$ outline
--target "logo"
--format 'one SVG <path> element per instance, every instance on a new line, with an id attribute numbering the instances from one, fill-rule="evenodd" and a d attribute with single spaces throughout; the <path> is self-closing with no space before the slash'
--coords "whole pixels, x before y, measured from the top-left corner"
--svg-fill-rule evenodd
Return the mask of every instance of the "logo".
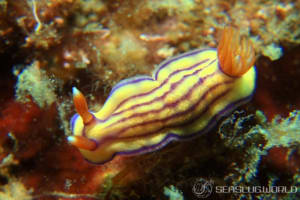
<path id="1" fill-rule="evenodd" d="M 206 198 L 211 195 L 213 188 L 213 181 L 211 180 L 208 181 L 202 178 L 198 178 L 194 183 L 192 189 L 192 191 L 196 197 L 201 198 Z"/>

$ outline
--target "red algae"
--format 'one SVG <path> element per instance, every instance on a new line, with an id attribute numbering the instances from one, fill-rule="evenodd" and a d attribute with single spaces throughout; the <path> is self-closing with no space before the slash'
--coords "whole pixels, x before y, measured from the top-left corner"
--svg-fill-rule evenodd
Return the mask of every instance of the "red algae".
<path id="1" fill-rule="evenodd" d="M 52 126 L 52 124 L 48 122 L 46 118 L 40 117 L 47 113 L 46 117 L 54 116 L 55 112 L 51 111 L 51 108 L 46 111 L 40 110 L 37 105 L 31 102 L 24 104 L 19 103 L 14 101 L 9 103 L 5 109 L 1 113 L 3 117 L 0 121 L 1 144 L 5 145 L 6 142 L 10 143 L 14 143 L 13 148 L 9 145 L 8 152 L 12 151 L 19 160 L 25 160 L 30 158 L 36 155 L 41 149 L 43 145 L 47 143 L 47 137 L 50 137 L 50 135 L 47 136 L 47 128 Z M 39 137 L 40 131 L 41 129 L 45 129 L 44 134 L 45 138 Z"/>
<path id="2" fill-rule="evenodd" d="M 268 154 L 263 161 L 267 166 L 275 171 L 279 171 L 282 173 L 286 173 L 295 174 L 300 168 L 300 155 L 294 152 L 293 151 L 291 153 L 289 148 L 279 147 L 274 147 L 269 150 Z"/>
<path id="3" fill-rule="evenodd" d="M 16 134 L 21 134 L 28 131 L 30 127 L 30 123 L 34 120 L 33 119 L 40 115 L 41 110 L 37 107 L 37 105 L 31 102 L 27 103 L 28 104 L 23 104 L 13 101 L 11 101 L 5 106 L 1 113 L 2 118 L 0 120 L 0 127 L 1 133 L 7 133 L 12 132 Z"/>
<path id="4" fill-rule="evenodd" d="M 272 62 L 267 58 L 263 57 L 257 61 L 257 70 L 259 75 L 257 79 L 257 89 L 255 94 L 254 101 L 257 105 L 257 108 L 263 110 L 267 117 L 270 122 L 275 115 L 287 116 L 289 112 L 294 110 L 299 109 L 300 103 L 300 96 L 298 92 L 296 92 L 300 86 L 298 79 L 300 76 L 300 71 L 298 66 L 299 60 L 297 57 L 300 51 L 299 47 L 288 51 L 286 53 L 282 58 L 277 61 Z M 293 63 L 288 61 L 293 60 Z"/>

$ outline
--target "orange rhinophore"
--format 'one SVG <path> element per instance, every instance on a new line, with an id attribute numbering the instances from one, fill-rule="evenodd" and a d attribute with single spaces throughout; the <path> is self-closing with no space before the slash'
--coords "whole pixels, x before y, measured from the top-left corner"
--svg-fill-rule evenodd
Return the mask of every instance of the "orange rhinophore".
<path id="1" fill-rule="evenodd" d="M 254 64 L 255 60 L 255 54 L 253 46 L 250 40 L 240 36 L 239 31 L 231 27 L 224 28 L 217 50 L 220 66 L 224 73 L 231 76 L 239 77 L 246 73 Z"/>
<path id="2" fill-rule="evenodd" d="M 82 117 L 84 124 L 87 124 L 91 122 L 94 118 L 93 114 L 88 111 L 88 107 L 84 96 L 83 95 L 77 88 L 73 87 L 73 99 L 77 113 Z"/>
<path id="3" fill-rule="evenodd" d="M 68 140 L 69 143 L 77 147 L 77 148 L 81 148 L 82 149 L 91 151 L 94 150 L 97 146 L 96 142 L 95 142 L 92 140 L 86 138 L 82 136 L 68 136 L 67 140 Z"/>

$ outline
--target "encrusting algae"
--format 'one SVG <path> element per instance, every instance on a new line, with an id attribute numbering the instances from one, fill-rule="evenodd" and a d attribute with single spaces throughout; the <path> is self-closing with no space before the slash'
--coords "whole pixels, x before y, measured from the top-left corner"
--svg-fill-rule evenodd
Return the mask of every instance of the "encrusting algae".
<path id="1" fill-rule="evenodd" d="M 40 65 L 38 61 L 36 61 L 29 66 L 25 69 L 19 74 L 18 75 L 18 80 L 16 86 L 16 100 L 24 103 L 30 101 L 31 97 L 35 103 L 39 105 L 40 108 L 47 107 L 48 107 L 57 100 L 57 98 L 55 92 L 55 80 L 48 77 L 45 70 L 41 69 L 40 70 Z"/>

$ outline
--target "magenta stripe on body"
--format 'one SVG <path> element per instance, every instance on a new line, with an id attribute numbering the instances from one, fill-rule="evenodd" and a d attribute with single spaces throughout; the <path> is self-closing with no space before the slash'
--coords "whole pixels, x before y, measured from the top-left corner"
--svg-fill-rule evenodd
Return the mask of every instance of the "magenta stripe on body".
<path id="1" fill-rule="evenodd" d="M 141 76 L 141 75 L 123 80 L 113 87 L 107 99 L 119 88 L 129 84 L 133 84 L 146 80 L 151 80 L 149 81 L 157 80 L 157 76 L 160 70 L 167 66 L 173 62 L 176 61 L 181 58 L 195 55 L 204 51 L 210 50 L 214 50 L 212 49 L 204 49 L 198 50 L 200 49 L 193 51 L 192 51 L 170 59 L 162 63 L 154 72 L 154 80 L 152 77 L 148 76 Z"/>
<path id="2" fill-rule="evenodd" d="M 160 71 L 161 70 L 173 62 L 185 57 L 192 56 L 200 53 L 204 51 L 210 50 L 214 50 L 215 49 L 211 49 L 207 48 L 209 49 L 197 49 L 197 50 L 182 54 L 182 55 L 175 57 L 165 61 L 166 62 L 161 63 L 159 67 L 154 71 L 154 75 L 156 81 L 157 79 L 157 77 Z"/>
<path id="3" fill-rule="evenodd" d="M 148 80 L 153 81 L 152 77 L 151 77 L 144 75 L 145 76 L 140 75 L 138 76 L 126 79 L 123 80 L 116 84 L 112 89 L 108 96 L 107 101 L 113 93 L 119 88 L 129 84 L 135 84 L 142 81 Z"/>
<path id="4" fill-rule="evenodd" d="M 156 144 L 148 146 L 145 146 L 138 149 L 126 151 L 119 152 L 115 152 L 110 158 L 104 161 L 100 162 L 92 162 L 88 160 L 87 161 L 92 163 L 97 164 L 105 163 L 111 160 L 117 155 L 131 155 L 143 153 L 153 151 L 162 148 L 170 142 L 170 141 L 180 139 L 189 139 L 195 137 L 196 135 L 203 134 L 209 131 L 216 124 L 217 120 L 221 118 L 225 113 L 232 110 L 238 106 L 239 106 L 247 102 L 252 98 L 253 94 L 251 94 L 251 95 L 237 101 L 233 102 L 225 107 L 222 111 L 213 116 L 208 123 L 204 128 L 198 131 L 194 132 L 189 135 L 178 135 L 174 133 L 170 132 L 168 132 L 163 140 Z M 210 108 L 206 107 L 205 111 L 206 111 Z M 153 134 L 152 132 L 147 134 L 149 135 Z M 97 144 L 100 145 L 99 141 L 97 141 Z M 194 120 L 198 118 L 196 116 Z M 192 123 L 190 121 L 186 123 Z M 154 132 L 154 133 L 159 131 L 161 130 L 159 130 Z M 211 102 L 210 105 L 212 104 Z M 126 139 L 128 138 L 123 138 Z M 105 141 L 100 141 L 103 142 Z"/>
<path id="5" fill-rule="evenodd" d="M 162 122 L 166 123 L 168 120 L 172 120 L 174 118 L 182 116 L 190 112 L 196 108 L 202 101 L 204 101 L 208 94 L 219 87 L 219 86 L 229 84 L 234 82 L 232 80 L 216 84 L 207 90 L 196 103 L 186 110 L 167 117 L 163 119 L 157 119 L 146 122 L 144 122 L 131 126 L 122 129 L 118 132 L 113 135 L 117 135 L 124 132 L 129 129 L 134 127 L 146 125 L 152 123 L 158 122 Z M 204 81 L 198 81 L 196 85 L 195 85 L 190 89 L 188 93 L 186 93 L 183 97 L 179 99 L 175 102 L 171 104 L 167 105 L 166 105 L 160 109 L 147 112 L 143 113 L 138 113 L 126 118 L 124 118 L 110 125 L 111 126 L 113 126 L 117 124 L 125 121 L 135 117 L 140 117 L 151 113 L 152 114 L 158 113 L 167 108 L 170 108 L 175 106 L 184 99 L 188 98 L 192 93 L 192 92 L 200 86 L 203 82 Z M 222 92 L 220 96 L 219 94 L 213 101 L 217 100 L 223 96 L 225 95 Z M 211 107 L 212 102 L 206 107 L 207 108 Z M 226 90 L 226 94 L 230 89 L 230 88 Z M 146 133 L 145 135 L 149 134 L 150 133 Z M 202 116 L 196 116 L 198 117 L 196 118 L 200 117 Z"/>
<path id="6" fill-rule="evenodd" d="M 116 108 L 115 110 L 116 110 L 121 107 L 121 105 L 130 100 L 141 97 L 149 95 L 157 90 L 166 84 L 167 84 L 168 80 L 174 75 L 178 73 L 186 70 L 190 70 L 208 61 L 206 60 L 196 64 L 189 68 L 185 68 L 184 70 L 179 70 L 175 71 L 172 73 L 170 75 L 161 85 L 148 92 L 136 95 L 129 97 L 121 102 Z M 114 116 L 124 113 L 124 112 L 137 107 L 144 105 L 149 105 L 149 104 L 154 102 L 154 100 L 163 98 L 164 97 L 172 91 L 167 91 L 163 96 L 155 98 L 155 99 L 151 101 L 140 104 L 137 104 L 125 110 L 120 111 L 116 113 L 114 113 L 109 117 Z M 177 86 L 178 84 L 183 82 L 185 78 L 196 74 L 198 73 L 216 61 L 217 60 L 213 60 L 212 62 L 200 69 L 193 72 L 192 74 L 184 75 L 182 79 L 177 82 L 172 84 L 171 88 L 173 88 L 173 84 Z"/>
<path id="7" fill-rule="evenodd" d="M 168 125 L 168 126 L 165 125 L 156 130 L 149 132 L 145 132 L 145 134 L 140 135 L 136 136 L 118 137 L 119 140 L 124 139 L 131 139 L 135 138 L 148 136 L 156 133 L 164 129 L 165 129 L 187 125 L 194 122 L 195 120 L 199 118 L 203 115 L 209 110 L 210 106 L 225 95 L 231 90 L 229 89 L 228 89 L 218 95 L 214 98 L 212 100 L 199 114 L 191 118 L 190 117 L 188 121 L 185 121 L 179 124 L 176 124 L 176 126 L 172 125 Z M 148 125 L 148 124 L 157 122 L 164 121 L 164 122 L 180 116 L 192 111 L 194 109 L 198 106 L 203 99 L 205 99 L 204 94 L 201 99 L 197 103 L 192 106 L 187 110 L 183 112 L 173 115 L 161 120 L 157 119 L 151 121 L 145 122 L 140 123 L 133 126 L 127 127 L 114 134 L 113 136 L 111 135 L 102 139 L 97 143 L 100 145 L 106 141 L 116 137 L 118 135 L 120 135 L 120 133 L 124 132 L 129 129 L 132 128 L 139 126 L 143 126 Z M 205 92 L 205 97 L 210 91 L 211 93 L 212 88 L 209 89 L 209 90 Z M 215 89 L 222 84 L 218 84 L 214 86 L 214 90 Z M 219 113 L 215 114 L 218 115 Z M 211 117 L 214 118 L 215 116 Z M 168 135 L 169 133 L 165 134 Z"/>
<path id="8" fill-rule="evenodd" d="M 141 106 L 148 105 L 157 101 L 159 101 L 166 97 L 169 94 L 181 83 L 189 76 L 194 75 L 195 72 L 196 74 L 198 70 L 193 73 L 194 74 L 185 75 L 182 79 L 177 82 L 172 84 L 171 89 L 162 96 L 156 98 L 149 102 L 144 103 L 135 105 L 133 106 L 136 107 Z M 207 78 L 211 78 L 215 75 L 215 71 L 214 73 L 209 74 L 204 77 L 200 77 L 198 82 L 190 88 L 193 88 L 189 90 L 188 91 L 186 95 L 185 93 L 185 95 L 173 103 L 177 105 L 178 103 L 187 98 L 187 94 L 189 96 L 194 90 L 198 89 L 199 86 L 204 83 L 204 82 Z M 172 107 L 172 103 L 171 106 L 165 105 L 161 108 L 157 110 L 153 110 L 148 112 L 140 113 L 135 114 L 129 117 L 120 119 L 120 120 L 108 126 L 109 127 L 113 126 L 119 123 L 135 117 L 138 116 L 138 117 L 149 114 L 150 113 L 158 113 L 166 108 L 171 107 Z M 120 114 L 122 114 L 122 112 L 117 113 Z"/>

